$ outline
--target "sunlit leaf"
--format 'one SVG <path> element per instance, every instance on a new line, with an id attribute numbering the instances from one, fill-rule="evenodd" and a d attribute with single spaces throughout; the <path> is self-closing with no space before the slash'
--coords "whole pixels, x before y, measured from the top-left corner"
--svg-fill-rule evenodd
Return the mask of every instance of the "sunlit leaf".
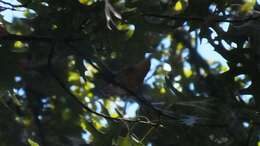
<path id="1" fill-rule="evenodd" d="M 244 4 L 241 6 L 240 11 L 246 13 L 247 13 L 253 10 L 256 3 L 256 0 L 246 0 Z"/>
<path id="2" fill-rule="evenodd" d="M 90 92 L 86 95 L 90 98 L 94 97 L 94 94 L 91 92 Z"/>
<path id="3" fill-rule="evenodd" d="M 14 34 L 18 35 L 22 35 L 22 32 L 18 31 Z"/>
<path id="4" fill-rule="evenodd" d="M 179 11 L 183 10 L 183 5 L 181 1 L 179 1 L 175 4 L 174 9 L 175 11 Z"/>
<path id="5" fill-rule="evenodd" d="M 80 79 L 80 74 L 76 72 L 71 71 L 69 72 L 68 73 L 68 80 L 69 82 L 74 81 L 79 81 Z"/>
<path id="6" fill-rule="evenodd" d="M 16 48 L 20 48 L 24 47 L 24 44 L 20 41 L 15 41 L 14 46 Z"/>
<path id="7" fill-rule="evenodd" d="M 258 141 L 257 144 L 257 146 L 260 146 L 260 141 Z"/>
<path id="8" fill-rule="evenodd" d="M 79 4 L 80 3 L 84 5 L 88 5 L 86 6 L 92 5 L 94 1 L 92 0 L 79 0 Z"/>
<path id="9" fill-rule="evenodd" d="M 97 69 L 92 66 L 92 65 L 88 63 L 84 63 L 85 68 L 86 66 L 86 70 L 85 74 L 87 77 L 94 78 L 94 75 L 99 71 Z"/>
<path id="10" fill-rule="evenodd" d="M 101 139 L 103 138 L 103 134 L 97 130 L 95 126 L 94 126 L 92 122 L 87 122 L 89 121 L 85 120 L 83 116 L 80 116 L 80 123 L 79 123 L 81 128 L 84 130 L 86 130 L 90 132 L 92 136 L 93 134 L 94 138 L 98 138 L 97 139 L 99 138 Z"/>
<path id="11" fill-rule="evenodd" d="M 166 92 L 166 90 L 163 86 L 161 89 L 160 87 L 160 92 L 161 94 L 165 94 Z"/>
<path id="12" fill-rule="evenodd" d="M 77 86 L 76 86 L 74 90 L 72 90 L 73 94 L 79 97 L 83 96 L 82 88 L 81 88 Z"/>
<path id="13" fill-rule="evenodd" d="M 182 42 L 179 42 L 176 47 L 176 53 L 179 54 L 180 54 L 181 50 L 185 47 L 184 46 Z"/>
<path id="14" fill-rule="evenodd" d="M 183 72 L 184 71 L 185 78 L 186 77 L 188 77 L 186 78 L 191 77 L 192 73 L 192 70 L 188 68 L 184 68 Z"/>
<path id="15" fill-rule="evenodd" d="M 220 68 L 220 72 L 223 73 L 228 71 L 230 69 L 227 67 L 222 65 Z"/>
<path id="16" fill-rule="evenodd" d="M 40 146 L 40 145 L 31 139 L 29 139 L 31 138 L 27 139 L 27 143 L 28 142 L 30 146 Z"/>
<path id="17" fill-rule="evenodd" d="M 127 37 L 129 38 L 133 36 L 135 28 L 134 25 L 121 23 L 118 23 L 117 25 L 117 29 L 122 31 L 126 31 Z"/>
<path id="18" fill-rule="evenodd" d="M 15 41 L 13 47 L 15 47 L 11 50 L 14 52 L 19 53 L 26 52 L 28 49 L 26 44 L 21 41 Z"/>
<path id="19" fill-rule="evenodd" d="M 103 125 L 99 119 L 95 118 L 93 118 L 92 121 L 93 121 L 93 125 L 94 125 L 96 129 L 100 129 L 104 126 Z"/>
<path id="20" fill-rule="evenodd" d="M 87 91 L 91 90 L 91 89 L 95 88 L 95 84 L 94 84 L 91 82 L 87 81 L 84 85 L 84 89 Z"/>
<path id="21" fill-rule="evenodd" d="M 86 127 L 86 123 L 83 119 L 82 117 L 80 120 L 80 127 L 84 130 L 86 130 L 87 126 Z"/>

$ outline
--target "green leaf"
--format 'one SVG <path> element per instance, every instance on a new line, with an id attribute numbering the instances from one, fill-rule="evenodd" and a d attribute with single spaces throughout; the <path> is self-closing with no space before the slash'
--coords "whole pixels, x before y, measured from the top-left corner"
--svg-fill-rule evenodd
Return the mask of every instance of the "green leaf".
<path id="1" fill-rule="evenodd" d="M 79 0 L 79 4 L 80 3 L 84 5 L 89 6 L 93 4 L 95 2 L 92 0 Z"/>
<path id="2" fill-rule="evenodd" d="M 70 71 L 68 74 L 68 81 L 70 82 L 75 81 L 79 81 L 80 79 L 80 74 L 76 72 Z"/>
<path id="3" fill-rule="evenodd" d="M 243 12 L 247 13 L 252 11 L 253 10 L 256 3 L 256 0 L 246 0 L 246 2 L 241 6 L 240 11 Z"/>
<path id="4" fill-rule="evenodd" d="M 30 145 L 31 146 L 40 146 L 40 145 L 31 139 L 29 139 L 31 138 L 27 139 L 27 141 Z"/>

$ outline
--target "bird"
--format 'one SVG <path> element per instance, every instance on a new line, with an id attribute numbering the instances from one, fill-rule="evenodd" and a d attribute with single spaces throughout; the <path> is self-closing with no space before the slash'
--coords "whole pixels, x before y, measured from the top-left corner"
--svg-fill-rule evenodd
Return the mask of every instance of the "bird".
<path id="1" fill-rule="evenodd" d="M 139 91 L 143 84 L 144 79 L 148 72 L 149 72 L 151 64 L 150 62 L 150 58 L 146 58 L 135 64 L 126 67 L 124 67 L 117 72 L 114 77 L 114 80 L 117 85 L 111 83 L 104 88 L 104 90 L 103 90 L 105 95 L 114 96 L 123 96 L 129 94 L 126 92 L 132 91 L 130 92 L 135 92 L 135 93 Z"/>

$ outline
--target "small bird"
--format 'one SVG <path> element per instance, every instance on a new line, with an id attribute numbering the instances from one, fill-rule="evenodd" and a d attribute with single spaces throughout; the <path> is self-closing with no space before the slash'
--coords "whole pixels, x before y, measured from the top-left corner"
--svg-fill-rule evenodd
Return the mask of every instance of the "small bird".
<path id="1" fill-rule="evenodd" d="M 139 89 L 142 85 L 145 77 L 149 71 L 150 69 L 150 59 L 145 59 L 140 62 L 134 65 L 124 68 L 118 72 L 117 76 L 116 77 L 116 81 L 123 85 L 127 88 L 132 91 L 135 91 Z"/>
<path id="2" fill-rule="evenodd" d="M 106 95 L 115 96 L 122 96 L 127 95 L 127 91 L 126 91 L 122 88 L 125 88 L 133 92 L 137 92 L 141 87 L 143 84 L 144 79 L 150 69 L 150 58 L 146 58 L 148 59 L 145 59 L 136 64 L 126 67 L 122 69 L 117 73 L 116 72 L 114 80 L 120 85 L 122 85 L 122 87 L 114 85 L 115 84 L 109 84 L 104 90 Z"/>

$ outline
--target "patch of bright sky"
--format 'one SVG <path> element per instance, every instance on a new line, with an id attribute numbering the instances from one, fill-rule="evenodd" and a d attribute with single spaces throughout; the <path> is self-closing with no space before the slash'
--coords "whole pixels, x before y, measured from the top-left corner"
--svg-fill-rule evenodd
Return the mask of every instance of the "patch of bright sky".
<path id="1" fill-rule="evenodd" d="M 245 95 L 240 95 L 241 99 L 247 104 L 249 104 L 251 99 L 253 99 L 253 95 L 249 94 L 243 94 Z"/>
<path id="2" fill-rule="evenodd" d="M 149 71 L 146 76 L 144 80 L 145 82 L 146 83 L 150 85 L 152 88 L 153 86 L 154 81 L 155 83 L 155 78 L 150 76 L 153 76 L 154 72 L 155 72 L 157 67 L 161 62 L 158 60 L 153 58 L 152 60 L 151 58 L 151 66 Z"/>
<path id="3" fill-rule="evenodd" d="M 19 11 L 7 10 L 5 10 L 1 12 L 0 13 L 6 21 L 11 22 L 12 22 L 13 18 L 25 18 L 24 13 L 25 8 L 19 8 Z M 17 5 L 22 4 L 20 3 L 16 0 L 2 0 L 2 1 L 10 3 L 14 5 Z M 5 4 L 0 3 L 0 7 L 1 6 L 9 8 L 11 7 Z"/>
<path id="4" fill-rule="evenodd" d="M 15 76 L 14 78 L 15 82 L 19 82 L 22 81 L 22 77 L 20 76 Z"/>
<path id="5" fill-rule="evenodd" d="M 81 136 L 88 144 L 90 141 L 91 134 L 90 133 L 86 131 L 86 132 L 81 133 Z"/>
<path id="6" fill-rule="evenodd" d="M 250 127 L 250 123 L 248 122 L 244 122 L 242 123 L 245 128 L 249 128 Z"/>
<path id="7" fill-rule="evenodd" d="M 24 89 L 22 88 L 14 88 L 13 91 L 14 93 L 22 97 L 24 97 L 26 94 Z"/>
<path id="8" fill-rule="evenodd" d="M 252 85 L 252 81 L 250 80 L 246 80 L 247 76 L 244 74 L 239 74 L 241 75 L 237 75 L 234 79 L 236 81 L 242 81 L 244 85 L 243 84 L 243 88 L 247 88 Z"/>
<path id="9" fill-rule="evenodd" d="M 209 62 L 220 62 L 221 64 L 222 65 L 226 67 L 228 67 L 227 62 L 227 60 L 223 58 L 220 54 L 215 51 L 214 52 L 214 47 L 209 43 L 208 43 L 207 39 L 202 39 L 202 40 L 198 47 L 198 51 L 201 56 L 206 60 Z"/>
<path id="10" fill-rule="evenodd" d="M 131 118 L 136 117 L 136 111 L 138 110 L 139 106 L 137 103 L 133 103 L 131 104 L 128 106 L 127 106 L 126 110 L 126 114 L 123 116 L 126 118 Z"/>

